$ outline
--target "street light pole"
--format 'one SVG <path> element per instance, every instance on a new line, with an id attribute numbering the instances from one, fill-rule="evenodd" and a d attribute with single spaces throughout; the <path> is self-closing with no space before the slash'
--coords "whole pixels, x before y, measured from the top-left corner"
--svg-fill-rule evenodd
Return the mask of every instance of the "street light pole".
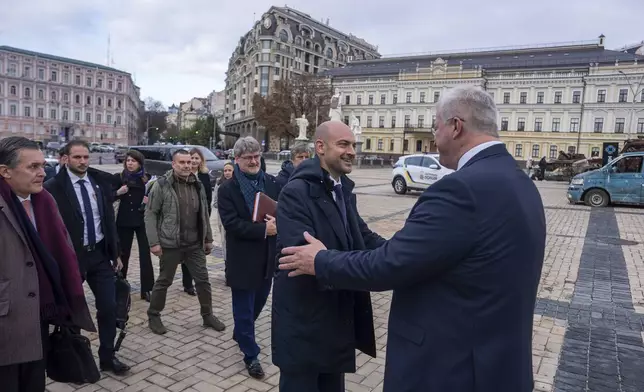
<path id="1" fill-rule="evenodd" d="M 640 89 L 644 80 L 644 73 L 640 78 L 640 79 L 635 87 L 631 82 L 629 77 L 621 70 L 617 71 L 624 77 L 629 85 L 629 88 L 633 95 L 630 107 L 629 123 L 628 128 L 628 139 L 630 140 L 632 137 L 632 128 L 634 128 L 634 119 L 635 107 L 638 94 L 641 94 L 644 88 Z"/>

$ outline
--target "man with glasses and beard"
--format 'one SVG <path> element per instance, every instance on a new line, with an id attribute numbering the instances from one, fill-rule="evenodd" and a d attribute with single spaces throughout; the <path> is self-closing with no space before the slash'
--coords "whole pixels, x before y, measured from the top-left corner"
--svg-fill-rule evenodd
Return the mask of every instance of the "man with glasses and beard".
<path id="1" fill-rule="evenodd" d="M 116 333 L 116 311 L 115 272 L 123 268 L 119 256 L 118 241 L 113 206 L 112 188 L 113 182 L 112 175 L 89 167 L 90 154 L 88 142 L 80 140 L 73 140 L 64 147 L 63 154 L 65 165 L 56 176 L 45 183 L 45 187 L 55 199 L 66 227 L 69 233 L 78 258 L 82 277 L 87 281 L 95 297 L 99 335 L 99 362 L 101 370 L 110 371 L 118 375 L 125 373 L 131 368 L 116 358 L 114 348 Z"/>
<path id="2" fill-rule="evenodd" d="M 235 165 L 233 178 L 221 184 L 218 190 L 218 210 L 226 235 L 226 284 L 231 287 L 234 324 L 233 338 L 238 344 L 244 356 L 244 361 L 249 374 L 253 378 L 264 378 L 264 372 L 258 359 L 260 350 L 255 338 L 255 323 L 266 302 L 272 283 L 272 277 L 275 267 L 275 237 L 277 233 L 274 217 L 268 216 L 265 222 L 253 223 L 252 216 L 255 196 L 257 192 L 262 192 L 272 199 L 277 201 L 280 189 L 273 176 L 265 173 L 261 168 L 261 149 L 259 143 L 252 137 L 239 138 L 234 147 Z"/>

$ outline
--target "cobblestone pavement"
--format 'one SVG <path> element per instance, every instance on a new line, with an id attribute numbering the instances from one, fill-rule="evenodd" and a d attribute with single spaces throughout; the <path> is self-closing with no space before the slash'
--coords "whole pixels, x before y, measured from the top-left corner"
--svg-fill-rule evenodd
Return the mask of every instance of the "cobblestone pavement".
<path id="1" fill-rule="evenodd" d="M 535 312 L 533 346 L 533 366 L 535 377 L 535 391 L 644 391 L 644 343 L 644 209 L 618 207 L 593 210 L 587 207 L 569 205 L 565 198 L 566 184 L 545 182 L 537 184 L 543 198 L 548 222 L 547 249 Z M 208 258 L 216 314 L 229 326 L 223 334 L 202 328 L 197 300 L 181 292 L 180 270 L 168 294 L 168 302 L 163 316 L 170 333 L 163 336 L 153 335 L 147 327 L 146 317 L 147 303 L 138 298 L 138 268 L 131 268 L 131 281 L 134 293 L 128 334 L 118 355 L 133 368 L 130 374 L 119 378 L 106 373 L 96 385 L 78 386 L 50 383 L 47 391 L 117 391 L 226 392 L 278 391 L 279 370 L 270 362 L 270 300 L 257 322 L 257 337 L 262 350 L 260 357 L 267 375 L 263 382 L 248 378 L 242 363 L 242 356 L 232 338 L 231 292 L 224 284 L 223 263 L 219 249 Z M 390 169 L 360 169 L 353 172 L 360 213 L 372 229 L 388 238 L 401 228 L 419 194 L 395 195 L 390 184 Z M 382 391 L 390 293 L 373 293 L 373 299 L 378 355 L 375 359 L 358 353 L 358 372 L 346 376 L 348 391 Z M 268 171 L 275 174 L 280 165 L 269 162 Z M 91 334 L 92 343 L 97 351 L 97 335 Z M 86 289 L 89 299 L 93 306 L 93 295 Z M 152 257 L 158 274 L 157 258 Z M 116 171 L 118 166 L 104 167 Z M 215 228 L 216 244 L 220 241 Z M 211 221 L 216 229 L 216 216 Z"/>

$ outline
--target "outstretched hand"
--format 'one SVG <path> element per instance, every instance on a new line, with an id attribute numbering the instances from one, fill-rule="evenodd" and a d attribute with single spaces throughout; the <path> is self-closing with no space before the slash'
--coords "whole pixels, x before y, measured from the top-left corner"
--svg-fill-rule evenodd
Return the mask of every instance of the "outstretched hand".
<path id="1" fill-rule="evenodd" d="M 282 249 L 283 256 L 280 259 L 279 270 L 292 270 L 288 275 L 289 277 L 293 277 L 301 275 L 315 275 L 315 258 L 318 253 L 319 252 L 327 249 L 322 242 L 311 235 L 307 232 L 304 232 L 304 238 L 308 244 L 305 245 L 289 247 Z"/>

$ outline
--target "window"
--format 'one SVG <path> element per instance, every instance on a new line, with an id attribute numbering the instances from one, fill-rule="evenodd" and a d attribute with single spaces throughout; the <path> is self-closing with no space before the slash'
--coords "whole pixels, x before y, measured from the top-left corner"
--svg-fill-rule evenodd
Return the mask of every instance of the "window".
<path id="1" fill-rule="evenodd" d="M 367 125 L 366 123 L 367 128 L 371 128 L 372 126 L 372 116 L 367 116 Z"/>
<path id="2" fill-rule="evenodd" d="M 56 119 L 56 114 L 57 116 L 56 109 L 51 109 L 50 112 L 50 119 Z"/>
<path id="3" fill-rule="evenodd" d="M 616 118 L 615 127 L 615 133 L 624 133 L 625 119 L 623 118 Z"/>
<path id="4" fill-rule="evenodd" d="M 615 163 L 613 167 L 616 173 L 638 173 L 638 174 L 642 172 L 642 165 L 644 157 L 640 156 L 628 156 L 630 157 L 625 157 Z"/>
<path id="5" fill-rule="evenodd" d="M 282 29 L 279 34 L 279 38 L 281 42 L 288 42 L 288 37 L 289 39 L 288 32 L 287 34 L 286 30 Z"/>
<path id="6" fill-rule="evenodd" d="M 81 113 L 78 111 L 77 110 L 74 114 L 74 120 L 76 121 L 80 121 L 80 119 Z"/>
<path id="7" fill-rule="evenodd" d="M 418 125 L 417 123 L 418 128 L 424 128 L 424 115 L 419 115 L 417 121 Z"/>
<path id="8" fill-rule="evenodd" d="M 379 116 L 379 128 L 384 128 L 385 116 Z"/>
<path id="9" fill-rule="evenodd" d="M 440 92 L 434 92 L 434 103 L 438 102 L 440 98 Z"/>
<path id="10" fill-rule="evenodd" d="M 626 89 L 620 89 L 619 92 L 618 102 L 622 103 L 626 103 L 628 98 L 628 90 Z"/>
<path id="11" fill-rule="evenodd" d="M 557 158 L 558 150 L 556 145 L 551 145 L 550 148 L 549 153 L 549 157 L 550 159 L 554 159 Z"/>
<path id="12" fill-rule="evenodd" d="M 544 92 L 538 92 L 537 95 L 537 104 L 543 104 L 544 102 Z"/>
<path id="13" fill-rule="evenodd" d="M 637 126 L 637 133 L 640 134 L 644 134 L 644 119 L 638 119 Z"/>
<path id="14" fill-rule="evenodd" d="M 16 86 L 12 86 L 14 85 L 10 86 L 10 95 L 14 95 L 13 96 L 17 95 L 17 90 Z"/>
<path id="15" fill-rule="evenodd" d="M 31 108 L 28 106 L 24 106 L 23 109 L 24 117 L 31 117 Z"/>
<path id="16" fill-rule="evenodd" d="M 420 97 L 419 99 L 420 103 L 425 103 L 426 95 L 426 93 L 424 92 L 420 92 Z"/>
<path id="17" fill-rule="evenodd" d="M 592 147 L 591 150 L 591 157 L 598 157 L 599 155 L 599 151 L 600 151 L 599 147 Z"/>
<path id="18" fill-rule="evenodd" d="M 394 149 L 394 140 L 392 139 L 390 139 L 389 151 L 393 151 Z"/>
<path id="19" fill-rule="evenodd" d="M 102 114 L 98 113 L 96 115 L 96 123 L 98 124 L 102 123 Z"/>
<path id="20" fill-rule="evenodd" d="M 526 104 L 527 102 L 527 92 L 521 92 L 520 95 L 520 104 Z"/>
<path id="21" fill-rule="evenodd" d="M 581 92 L 579 91 L 575 91 L 573 92 L 572 103 L 576 103 L 576 104 L 580 103 Z"/>
<path id="22" fill-rule="evenodd" d="M 23 77 L 29 78 L 33 77 L 31 75 L 31 70 L 30 66 L 24 66 Z"/>
<path id="23" fill-rule="evenodd" d="M 396 119 L 395 114 L 393 117 L 392 115 L 391 122 L 391 128 L 396 128 Z"/>
<path id="24" fill-rule="evenodd" d="M 69 121 L 69 112 L 68 110 L 64 110 L 63 113 L 62 120 L 65 121 Z"/>
<path id="25" fill-rule="evenodd" d="M 117 125 L 121 125 L 121 116 L 117 116 L 116 123 Z"/>
<path id="26" fill-rule="evenodd" d="M 102 106 L 102 99 L 103 98 L 99 97 L 97 99 L 97 104 L 98 106 Z"/>
<path id="27" fill-rule="evenodd" d="M 515 147 L 515 157 L 521 157 L 523 156 L 522 145 L 523 144 L 517 144 Z"/>
<path id="28" fill-rule="evenodd" d="M 416 143 L 416 152 L 422 152 L 422 140 L 417 140 Z"/>
<path id="29" fill-rule="evenodd" d="M 378 139 L 377 142 L 377 150 L 382 151 L 383 149 L 383 139 Z"/>
<path id="30" fill-rule="evenodd" d="M 87 123 L 91 123 L 91 113 L 86 113 L 85 116 L 85 120 Z"/>
<path id="31" fill-rule="evenodd" d="M 12 104 L 8 107 L 10 108 L 10 116 L 17 116 L 17 106 L 18 105 Z"/>
<path id="32" fill-rule="evenodd" d="M 411 127 L 410 120 L 410 115 L 405 115 L 404 120 L 404 127 L 407 128 Z"/>
<path id="33" fill-rule="evenodd" d="M 599 133 L 603 132 L 603 128 L 604 120 L 603 118 L 595 118 L 594 122 L 594 126 L 593 130 L 595 133 Z"/>
<path id="34" fill-rule="evenodd" d="M 432 115 L 431 123 L 431 127 L 432 129 L 436 129 L 436 116 L 434 115 Z"/>
<path id="35" fill-rule="evenodd" d="M 119 82 L 117 84 L 117 91 L 121 91 L 122 89 L 122 84 L 123 83 Z"/>
<path id="36" fill-rule="evenodd" d="M 570 123 L 570 132 L 579 132 L 579 118 L 571 118 Z"/>
<path id="37" fill-rule="evenodd" d="M 9 64 L 7 71 L 8 75 L 11 76 L 15 77 L 17 72 L 16 69 L 16 64 Z"/>
<path id="38" fill-rule="evenodd" d="M 509 92 L 505 92 L 504 94 L 503 101 L 504 104 L 509 104 L 510 102 L 510 94 Z"/>
<path id="39" fill-rule="evenodd" d="M 344 116 L 344 122 L 347 126 L 349 123 L 349 116 Z M 288 146 L 287 147 L 288 149 Z"/>
<path id="40" fill-rule="evenodd" d="M 525 129 L 525 118 L 518 118 L 517 129 L 519 131 L 524 131 Z"/>
<path id="41" fill-rule="evenodd" d="M 97 87 L 99 88 L 103 88 L 103 81 L 102 79 L 98 79 L 97 82 Z"/>
<path id="42" fill-rule="evenodd" d="M 605 102 L 606 94 L 606 90 L 605 90 L 601 89 L 603 90 L 598 90 L 597 98 L 597 102 L 599 103 L 603 103 Z"/>
<path id="43" fill-rule="evenodd" d="M 576 147 L 574 146 L 568 146 L 567 148 L 567 152 L 570 154 L 575 154 L 576 152 Z"/>
<path id="44" fill-rule="evenodd" d="M 644 102 L 644 89 L 641 94 L 641 98 L 640 100 L 643 104 Z"/>
<path id="45" fill-rule="evenodd" d="M 361 105 L 361 95 L 358 95 L 356 99 L 356 103 L 357 105 Z"/>
<path id="46" fill-rule="evenodd" d="M 554 103 L 557 104 L 561 104 L 562 100 L 562 92 L 560 91 L 556 91 L 555 94 L 554 99 Z"/>
<path id="47" fill-rule="evenodd" d="M 26 87 L 24 91 L 24 94 L 25 98 L 30 98 L 31 96 L 31 91 L 29 87 Z"/>
<path id="48" fill-rule="evenodd" d="M 86 99 L 86 103 L 87 105 L 91 105 L 91 100 L 92 102 L 91 98 L 92 98 L 91 96 L 87 96 Z"/>
<path id="49" fill-rule="evenodd" d="M 44 98 L 44 91 L 43 89 L 39 89 L 38 92 L 38 99 L 39 99 L 43 100 Z"/>
<path id="50" fill-rule="evenodd" d="M 384 105 L 385 103 L 386 105 L 386 96 L 385 94 L 381 94 L 380 99 L 380 104 Z"/>
<path id="51" fill-rule="evenodd" d="M 67 103 L 69 102 L 69 95 L 68 93 L 64 93 L 63 97 L 63 101 Z"/>
<path id="52" fill-rule="evenodd" d="M 370 150 L 371 148 L 371 139 L 367 138 L 366 140 L 365 147 L 366 150 Z"/>
<path id="53" fill-rule="evenodd" d="M 39 68 L 38 71 L 38 79 L 43 80 L 45 80 L 45 70 L 43 68 Z"/>
<path id="54" fill-rule="evenodd" d="M 75 102 L 76 104 L 80 104 L 80 96 L 81 95 L 77 94 L 75 96 Z"/>
<path id="55" fill-rule="evenodd" d="M 109 80 L 111 81 L 108 81 L 108 90 L 112 90 L 113 88 L 113 81 Z"/>
<path id="56" fill-rule="evenodd" d="M 69 73 L 65 72 L 63 75 L 63 83 L 68 84 L 69 84 L 69 75 L 70 77 Z"/>
<path id="57" fill-rule="evenodd" d="M 373 95 L 369 95 L 368 98 L 368 103 L 369 105 L 373 105 Z"/>
<path id="58" fill-rule="evenodd" d="M 54 101 L 56 100 L 57 96 L 56 92 L 54 91 L 53 90 L 50 94 L 51 100 Z"/>
<path id="59" fill-rule="evenodd" d="M 558 118 L 554 118 L 552 121 L 552 132 L 560 132 L 560 119 Z"/>
<path id="60" fill-rule="evenodd" d="M 109 113 L 106 117 L 106 124 L 108 124 L 112 125 L 112 115 L 110 114 Z"/>
<path id="61" fill-rule="evenodd" d="M 44 108 L 38 108 L 37 111 L 37 117 L 40 118 L 44 118 Z"/>
<path id="62" fill-rule="evenodd" d="M 81 84 L 81 76 L 79 75 L 75 75 L 75 84 L 80 86 Z"/>
<path id="63" fill-rule="evenodd" d="M 397 102 L 397 95 L 395 92 L 393 95 L 393 104 L 396 104 Z"/>
<path id="64" fill-rule="evenodd" d="M 408 139 L 404 139 L 403 142 L 403 151 L 409 151 L 409 141 Z"/>
<path id="65" fill-rule="evenodd" d="M 58 81 L 57 80 L 57 71 L 52 70 L 50 75 L 51 79 L 50 80 L 54 82 Z"/>
<path id="66" fill-rule="evenodd" d="M 411 103 L 412 98 L 412 94 L 411 92 L 407 92 L 406 95 L 406 103 Z"/>
<path id="67" fill-rule="evenodd" d="M 112 99 L 108 99 L 107 102 L 107 107 L 110 108 L 112 107 Z M 349 96 L 346 97 L 349 98 Z M 346 100 L 348 101 L 348 99 Z M 348 104 L 348 102 L 346 103 Z"/>
<path id="68" fill-rule="evenodd" d="M 540 118 L 536 118 L 538 119 L 535 119 L 534 131 L 539 132 L 543 131 L 542 130 L 542 119 Z"/>
<path id="69" fill-rule="evenodd" d="M 92 77 L 86 77 L 86 87 L 92 87 Z"/>
<path id="70" fill-rule="evenodd" d="M 537 144 L 533 144 L 532 148 L 532 152 L 531 154 L 532 158 L 539 158 L 540 154 L 540 146 Z"/>
<path id="71" fill-rule="evenodd" d="M 501 131 L 507 131 L 508 129 L 508 125 L 509 119 L 506 117 L 505 117 L 501 119 Z"/>

